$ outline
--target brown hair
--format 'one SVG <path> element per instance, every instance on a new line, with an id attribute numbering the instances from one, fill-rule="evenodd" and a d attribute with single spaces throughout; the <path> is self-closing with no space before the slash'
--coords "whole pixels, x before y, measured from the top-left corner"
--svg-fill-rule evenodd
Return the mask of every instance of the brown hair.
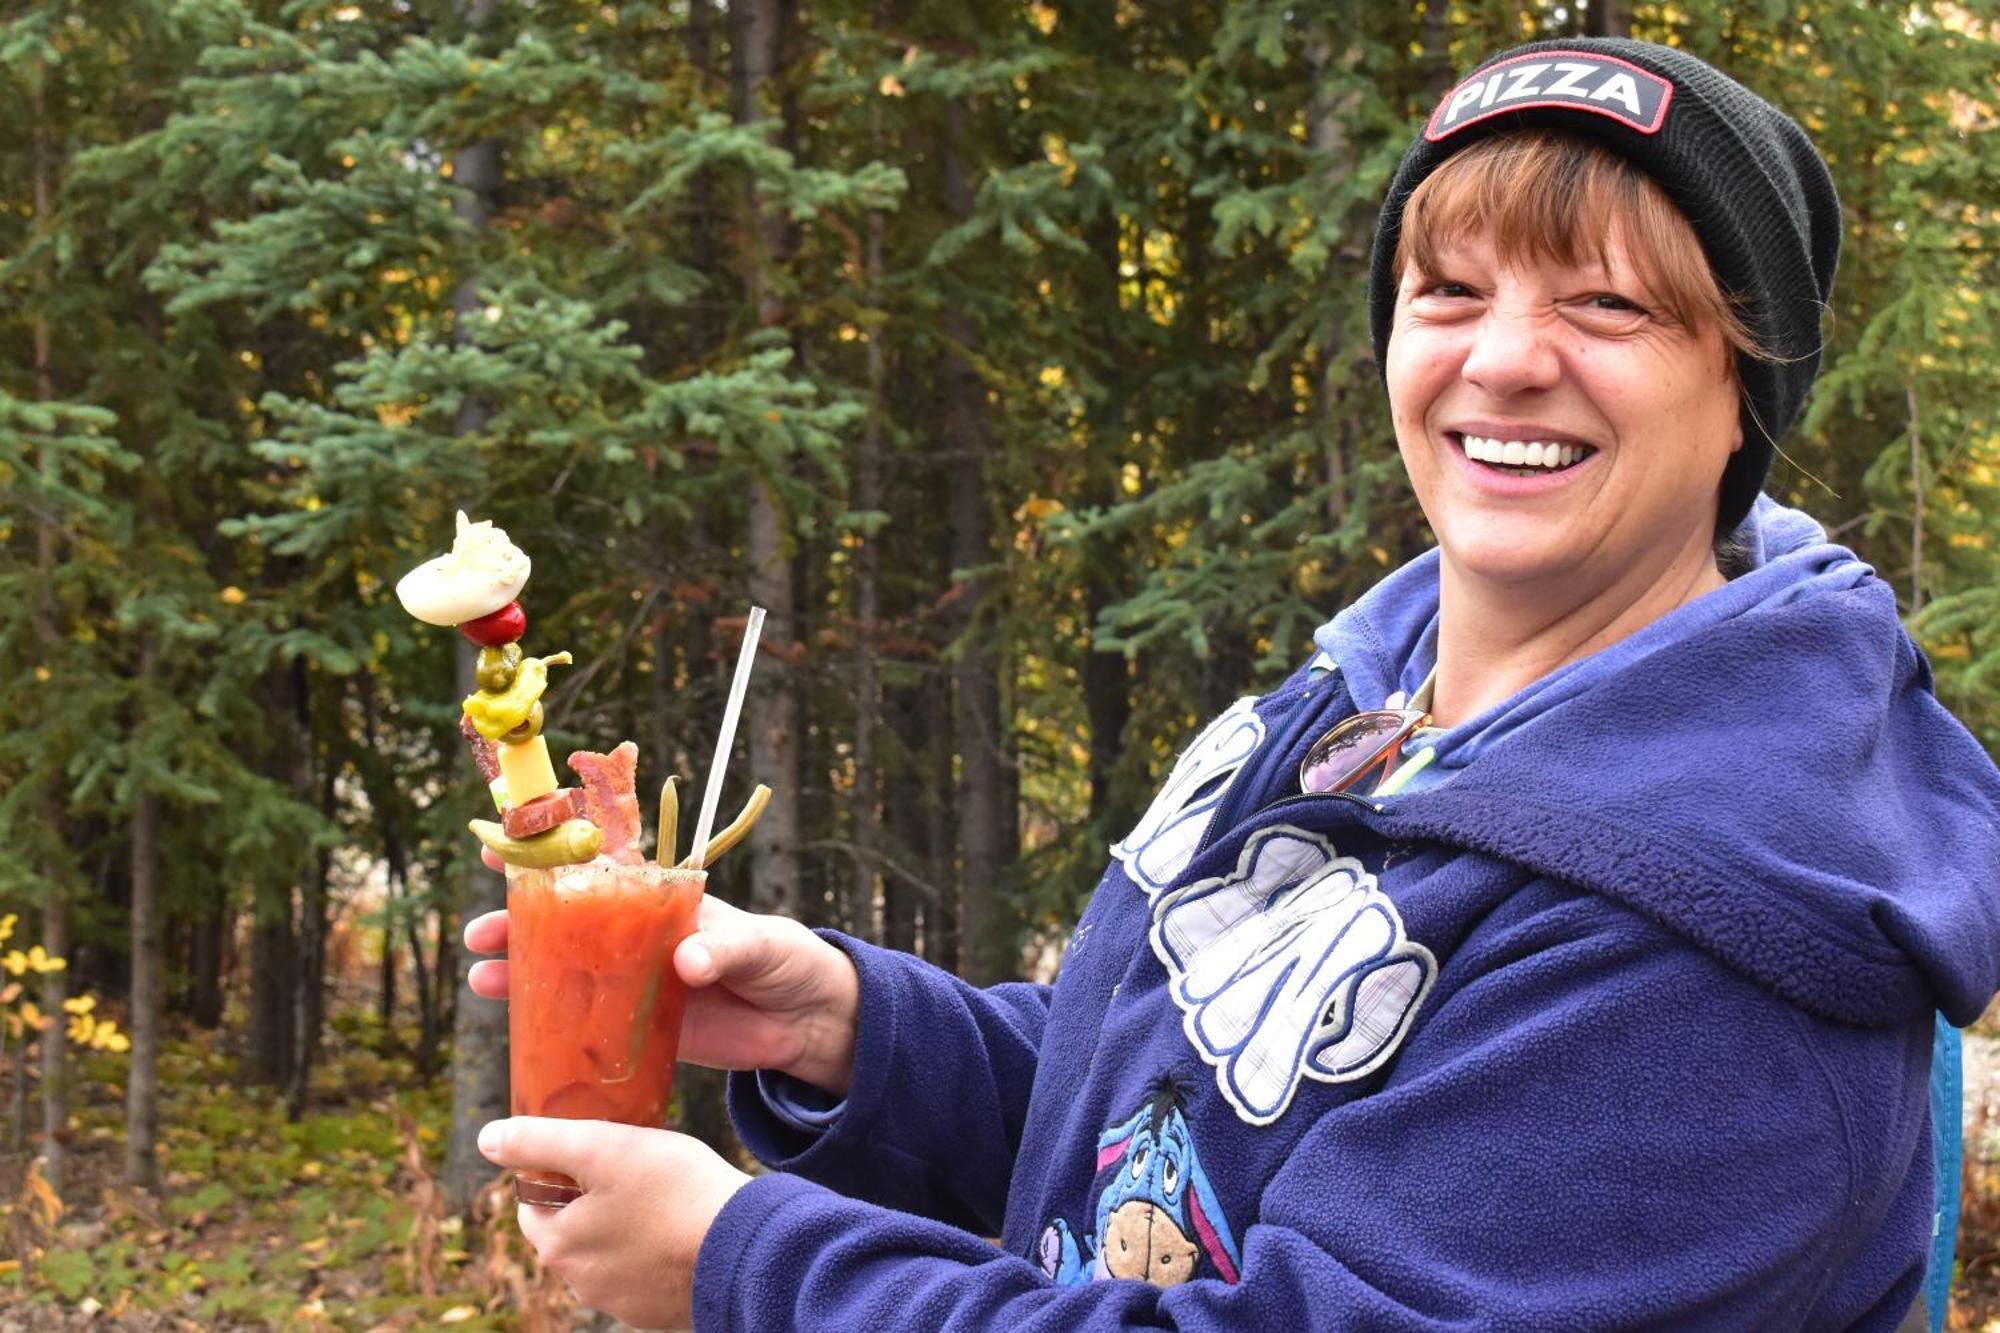
<path id="1" fill-rule="evenodd" d="M 1410 264 L 1423 274 L 1439 274 L 1441 250 L 1473 234 L 1489 233 L 1501 261 L 1546 260 L 1573 267 L 1605 262 L 1607 240 L 1616 235 L 1654 305 L 1691 334 L 1718 328 L 1728 349 L 1756 358 L 1770 359 L 1717 280 L 1691 224 L 1657 183 L 1621 156 L 1587 138 L 1551 129 L 1504 133 L 1482 140 L 1443 163 L 1416 188 L 1404 207 L 1393 265 L 1398 281 Z"/>

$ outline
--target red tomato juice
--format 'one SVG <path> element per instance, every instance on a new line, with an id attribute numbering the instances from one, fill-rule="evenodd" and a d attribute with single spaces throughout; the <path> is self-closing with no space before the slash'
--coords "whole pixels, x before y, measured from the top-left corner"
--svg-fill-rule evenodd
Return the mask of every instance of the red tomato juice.
<path id="1" fill-rule="evenodd" d="M 641 864 L 619 864 L 602 860 L 553 870 L 508 868 L 508 967 L 511 1101 L 513 1114 L 606 1120 L 653 1127 L 663 1126 L 671 1092 L 686 990 L 670 963 L 674 949 L 695 927 L 705 874 Z M 582 1193 L 573 1179 L 553 1172 L 520 1172 L 515 1180 L 518 1199 L 559 1206 Z"/>

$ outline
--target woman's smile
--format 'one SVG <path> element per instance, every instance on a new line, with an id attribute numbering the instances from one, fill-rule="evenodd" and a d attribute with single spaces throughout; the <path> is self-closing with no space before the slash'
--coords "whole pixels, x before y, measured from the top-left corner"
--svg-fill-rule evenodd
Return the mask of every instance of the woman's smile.
<path id="1" fill-rule="evenodd" d="M 1445 431 L 1445 440 L 1456 448 L 1476 486 L 1489 487 L 1500 495 L 1529 495 L 1553 491 L 1576 480 L 1576 475 L 1599 453 L 1595 446 L 1570 438 L 1557 431 L 1528 425 L 1514 427 L 1481 425 Z"/>

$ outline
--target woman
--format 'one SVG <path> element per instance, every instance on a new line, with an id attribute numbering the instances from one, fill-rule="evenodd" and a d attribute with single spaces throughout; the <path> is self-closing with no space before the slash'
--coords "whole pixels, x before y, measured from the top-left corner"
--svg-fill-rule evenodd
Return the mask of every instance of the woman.
<path id="1" fill-rule="evenodd" d="M 1827 169 L 1790 120 L 1686 53 L 1622 40 L 1526 46 L 1483 65 L 1447 94 L 1393 181 L 1378 233 L 1370 301 L 1400 452 L 1439 545 L 1321 628 L 1315 659 L 1271 695 L 1239 702 L 1196 738 L 1110 868 L 1072 937 L 1058 983 L 977 991 L 915 960 L 713 904 L 675 963 L 693 987 L 684 1055 L 737 1070 L 732 1102 L 746 1142 L 778 1171 L 750 1180 L 684 1136 L 591 1123 L 502 1120 L 481 1141 L 496 1163 L 572 1173 L 592 1192 L 559 1214 L 524 1206 L 523 1231 L 585 1300 L 632 1322 L 720 1329 L 1895 1328 L 1914 1304 L 1931 1234 L 1933 1190 L 1926 1089 L 1933 1009 L 1968 1023 L 1999 985 L 2000 775 L 1938 703 L 1885 585 L 1803 516 L 1757 497 L 1775 447 L 1814 376 L 1841 225 Z M 467 928 L 475 951 L 504 947 L 503 918 Z M 499 995 L 504 978 L 480 963 L 474 987 Z"/>

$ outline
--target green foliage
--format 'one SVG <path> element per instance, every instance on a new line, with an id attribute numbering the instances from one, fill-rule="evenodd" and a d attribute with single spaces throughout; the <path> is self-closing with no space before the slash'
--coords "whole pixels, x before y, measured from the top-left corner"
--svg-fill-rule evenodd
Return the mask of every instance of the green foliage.
<path id="1" fill-rule="evenodd" d="M 394 579 L 445 543 L 457 507 L 498 519 L 536 558 L 532 632 L 586 664 L 550 697 L 553 735 L 597 748 L 634 736 L 653 777 L 703 766 L 746 579 L 748 495 L 769 489 L 802 607 L 789 654 L 809 735 L 798 784 L 810 881 L 833 916 L 861 835 L 911 882 L 961 893 L 951 809 L 950 671 L 977 646 L 999 664 L 1024 859 L 1008 887 L 1030 922 L 1061 923 L 1177 745 L 1206 712 L 1296 666 L 1316 625 L 1428 540 L 1398 465 L 1366 326 L 1365 278 L 1376 205 L 1399 153 L 1454 71 L 1503 44 L 1571 30 L 1571 6 L 1471 0 L 1444 7 L 1268 0 L 1169 5 L 812 3 L 796 7 L 777 76 L 751 108 L 731 96 L 731 14 L 713 5 L 500 5 L 479 32 L 446 0 L 389 6 L 314 0 L 31 0 L 0 28 L 0 379 L 0 745 L 0 901 L 115 891 L 136 793 L 161 797 L 169 920 L 184 923 L 221 883 L 232 911 L 287 900 L 317 852 L 342 848 L 346 893 L 392 850 L 404 876 L 384 926 L 431 914 L 469 855 L 461 824 L 482 799 L 455 732 L 453 644 L 394 605 Z M 2000 739 L 1994 178 L 1992 3 L 1633 4 L 1634 35 L 1683 44 L 1768 94 L 1807 124 L 1838 175 L 1850 222 L 1822 383 L 1772 482 L 1873 560 L 1904 597 L 1946 699 L 1990 745 Z M 964 485 L 997 535 L 980 560 L 951 557 Z M 875 810 L 852 808 L 861 711 L 874 726 Z M 854 693 L 864 657 L 882 692 Z"/>

